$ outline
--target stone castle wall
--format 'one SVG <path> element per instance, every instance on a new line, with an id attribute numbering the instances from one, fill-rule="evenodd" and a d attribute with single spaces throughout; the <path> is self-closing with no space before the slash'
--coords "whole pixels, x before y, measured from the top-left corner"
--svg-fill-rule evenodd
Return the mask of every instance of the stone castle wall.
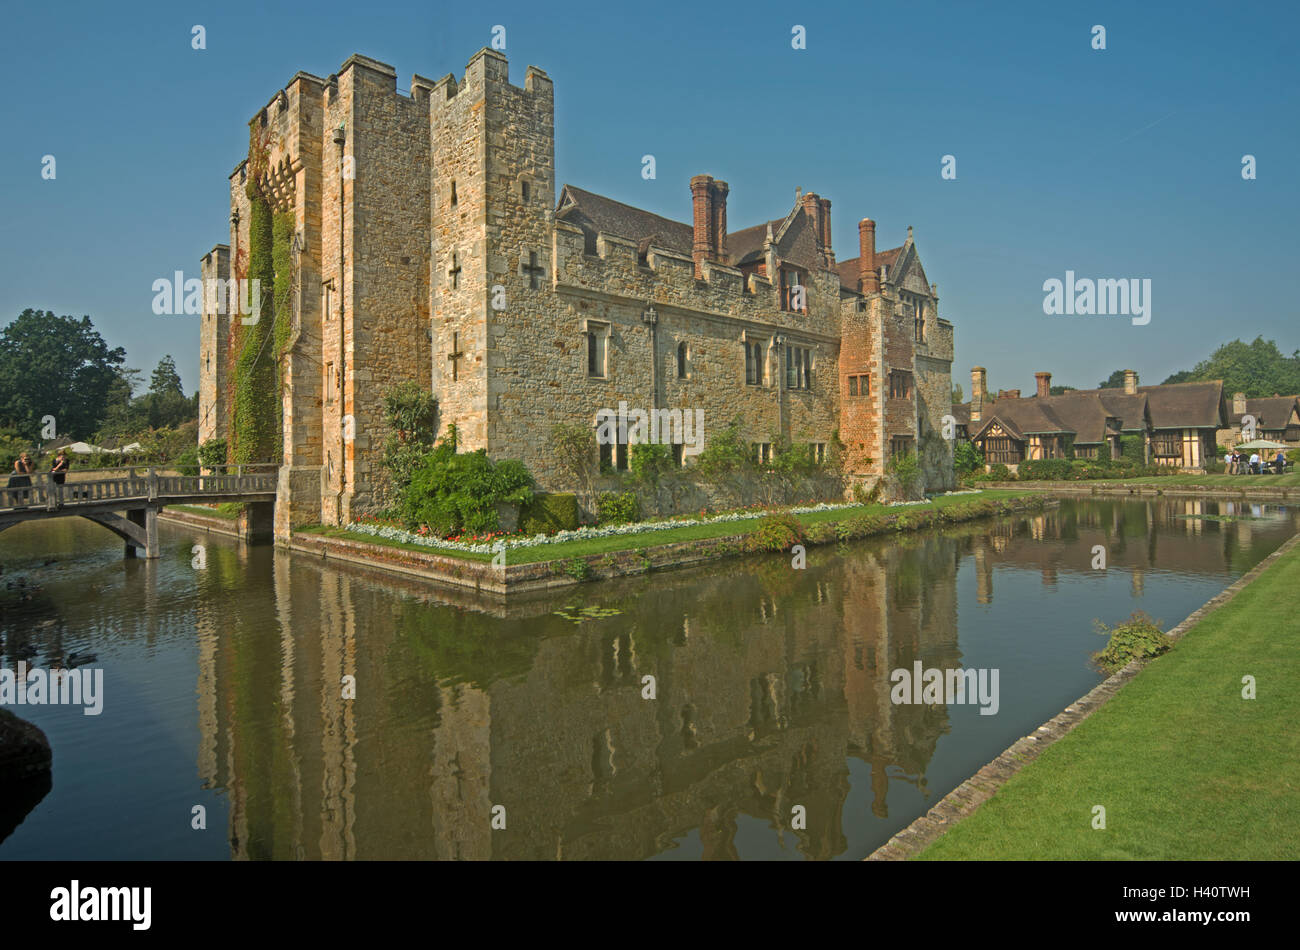
<path id="1" fill-rule="evenodd" d="M 948 410 L 952 326 L 935 318 L 918 344 L 893 286 L 864 299 L 845 299 L 836 271 L 816 268 L 807 276 L 807 314 L 782 311 L 779 289 L 769 277 L 705 260 L 698 276 L 692 257 L 601 232 L 593 255 L 581 230 L 556 218 L 554 88 L 544 71 L 529 66 L 522 87 L 510 84 L 506 57 L 485 48 L 471 59 L 461 80 L 412 78 L 410 97 L 397 93 L 393 67 L 355 55 L 327 80 L 299 72 L 253 121 L 269 138 L 266 169 L 277 208 L 295 213 L 293 320 L 285 371 L 284 464 L 293 470 L 277 531 L 309 521 L 346 522 L 353 512 L 382 503 L 383 397 L 408 379 L 430 388 L 438 402 L 440 433 L 455 423 L 463 448 L 524 461 L 544 488 L 573 488 L 552 461 L 551 431 L 558 422 L 577 423 L 594 427 L 600 408 L 704 410 L 704 442 L 738 416 L 749 442 L 846 443 L 849 474 L 880 475 L 893 434 L 919 437 L 918 414 L 934 429 Z M 201 352 L 227 350 L 201 377 L 201 400 L 214 419 L 204 432 L 221 432 L 230 408 L 222 398 L 239 332 L 211 333 L 205 323 Z M 249 210 L 245 189 L 251 164 L 243 161 L 231 176 L 230 277 L 246 276 Z M 791 217 L 778 245 L 821 248 L 816 204 L 807 202 Z M 786 388 L 786 349 L 792 345 L 812 352 L 812 388 Z M 607 372 L 603 378 L 588 375 L 586 332 L 607 334 Z M 931 294 L 908 240 L 903 287 L 913 294 Z M 747 384 L 745 344 L 758 341 L 766 365 L 762 385 Z M 906 399 L 887 398 L 890 368 L 914 372 L 914 393 Z M 847 397 L 849 374 L 870 375 L 867 396 Z M 677 353 L 685 345 L 686 373 L 679 376 Z M 658 316 L 653 326 L 644 317 L 650 304 Z"/>

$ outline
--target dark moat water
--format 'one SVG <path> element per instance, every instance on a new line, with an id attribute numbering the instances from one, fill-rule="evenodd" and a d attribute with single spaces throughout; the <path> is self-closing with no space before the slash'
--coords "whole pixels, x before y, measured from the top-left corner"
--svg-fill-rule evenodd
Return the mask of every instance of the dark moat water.
<path id="1" fill-rule="evenodd" d="M 1092 621 L 1115 624 L 1139 608 L 1171 627 L 1271 552 L 1300 527 L 1300 510 L 1209 501 L 1088 501 L 1067 501 L 1056 511 L 808 552 L 807 569 L 793 570 L 788 556 L 759 556 L 507 602 L 165 527 L 162 560 L 124 560 L 116 537 L 79 518 L 18 526 L 0 535 L 1 585 L 22 577 L 42 588 L 30 601 L 7 599 L 0 615 L 3 668 L 88 650 L 103 673 L 103 709 L 97 717 L 70 706 L 9 707 L 45 730 L 54 751 L 53 785 L 38 803 L 0 802 L 0 859 L 192 858 L 197 859 L 861 859 L 997 754 L 1100 681 L 1088 657 L 1104 645 Z M 893 704 L 890 673 L 922 667 L 998 670 L 997 712 L 986 716 L 975 703 Z M 1107 570 L 1092 568 L 1096 544 L 1106 549 Z M 206 567 L 195 569 L 193 545 L 206 544 Z M 206 830 L 192 828 L 195 805 L 206 809 Z"/>

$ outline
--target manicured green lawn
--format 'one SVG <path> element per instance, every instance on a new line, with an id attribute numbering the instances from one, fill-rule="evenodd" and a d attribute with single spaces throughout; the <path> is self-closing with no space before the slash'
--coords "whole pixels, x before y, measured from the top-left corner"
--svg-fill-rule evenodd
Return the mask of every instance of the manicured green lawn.
<path id="1" fill-rule="evenodd" d="M 179 511 L 231 520 L 237 520 L 243 507 L 242 503 L 224 503 L 211 508 L 202 506 L 180 505 L 166 505 L 167 510 Z"/>
<path id="2" fill-rule="evenodd" d="M 751 520 L 692 525 L 667 530 L 591 539 L 582 539 L 552 544 L 510 549 L 508 559 L 511 564 L 539 562 L 623 551 L 635 551 L 672 543 L 745 534 L 758 525 L 761 515 Z M 859 514 L 925 510 L 948 507 L 975 499 L 1002 500 L 1026 496 L 1032 492 L 1013 490 L 989 490 L 977 495 L 940 496 L 928 504 L 892 509 L 884 505 L 860 506 L 808 513 L 795 516 L 805 525 L 837 521 Z M 323 526 L 312 526 L 297 530 L 307 533 L 479 561 L 491 561 L 491 555 L 449 550 L 402 543 L 359 532 Z"/>
<path id="3" fill-rule="evenodd" d="M 1267 475 L 1251 476 L 1247 475 L 1199 474 L 1192 473 L 1166 476 L 1155 476 L 1120 479 L 1079 480 L 1073 483 L 1081 486 L 1094 485 L 1100 486 L 1113 485 L 1148 485 L 1226 487 L 1248 491 L 1254 488 L 1277 487 L 1300 488 L 1300 471 L 1283 475 Z M 1026 487 L 1032 487 L 1035 482 L 1027 480 Z"/>
<path id="4" fill-rule="evenodd" d="M 1300 727 L 1295 698 L 1300 694 L 1300 623 L 1296 620 L 1295 591 L 1300 588 L 1299 546 L 1274 563 L 1232 601 L 1200 622 L 1166 655 L 1155 660 L 1099 710 L 1010 779 L 994 797 L 920 854 L 922 860 L 998 859 L 1159 860 L 1251 859 L 1292 860 L 1300 853 Z M 1105 806 L 1106 829 L 1094 830 L 1091 825 L 1095 805 Z M 1255 677 L 1257 699 L 1242 699 L 1243 676 Z"/>

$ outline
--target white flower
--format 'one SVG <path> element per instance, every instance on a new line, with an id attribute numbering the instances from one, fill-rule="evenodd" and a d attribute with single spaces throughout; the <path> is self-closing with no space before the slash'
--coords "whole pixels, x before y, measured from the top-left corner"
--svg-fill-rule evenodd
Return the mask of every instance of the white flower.
<path id="1" fill-rule="evenodd" d="M 394 526 L 357 523 L 348 525 L 348 530 L 412 545 L 470 553 L 493 554 L 502 544 L 507 550 L 561 543 L 568 541 L 650 533 L 688 526 L 756 520 L 776 513 L 801 514 L 863 507 L 856 503 L 823 503 L 810 506 L 801 506 L 777 511 L 733 512 L 700 519 L 677 518 L 660 521 L 601 526 L 582 526 L 577 529 L 561 530 L 552 535 L 539 534 L 532 537 L 501 539 L 488 543 L 457 542 L 427 535 L 419 535 Z M 887 507 L 895 507 L 928 504 L 931 498 L 916 502 L 896 502 Z M 981 494 L 979 489 L 943 493 L 947 495 Z"/>

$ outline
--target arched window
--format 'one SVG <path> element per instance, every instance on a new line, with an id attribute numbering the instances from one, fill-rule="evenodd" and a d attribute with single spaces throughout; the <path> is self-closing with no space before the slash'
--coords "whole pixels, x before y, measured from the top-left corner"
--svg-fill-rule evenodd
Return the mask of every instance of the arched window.
<path id="1" fill-rule="evenodd" d="M 676 359 L 677 365 L 677 379 L 685 379 L 688 377 L 687 367 L 688 353 L 688 347 L 686 342 L 682 341 L 677 345 L 677 355 Z"/>

